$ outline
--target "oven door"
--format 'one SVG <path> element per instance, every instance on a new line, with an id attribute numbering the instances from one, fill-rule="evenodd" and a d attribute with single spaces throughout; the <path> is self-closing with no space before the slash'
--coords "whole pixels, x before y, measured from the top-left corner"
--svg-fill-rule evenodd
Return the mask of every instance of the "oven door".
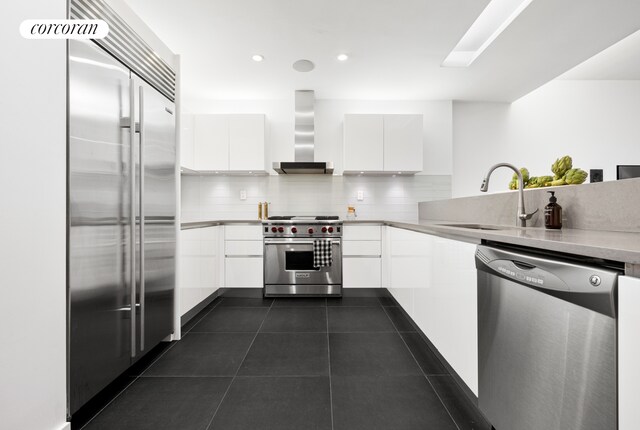
<path id="1" fill-rule="evenodd" d="M 341 239 L 331 239 L 332 245 L 332 266 L 313 268 L 313 239 L 281 238 L 264 240 L 264 285 L 342 285 L 342 264 Z"/>

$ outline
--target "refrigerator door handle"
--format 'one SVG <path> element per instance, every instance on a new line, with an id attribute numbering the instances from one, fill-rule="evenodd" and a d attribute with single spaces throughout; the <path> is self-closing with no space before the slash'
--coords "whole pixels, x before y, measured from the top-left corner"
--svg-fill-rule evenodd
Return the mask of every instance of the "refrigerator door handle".
<path id="1" fill-rule="evenodd" d="M 139 190 L 140 224 L 140 284 L 139 288 L 140 292 L 140 350 L 145 351 L 145 222 L 144 199 L 145 176 L 144 161 L 145 134 L 144 123 L 144 88 L 141 84 L 139 88 L 139 151 L 140 173 Z"/>
<path id="2" fill-rule="evenodd" d="M 131 357 L 135 359 L 137 346 L 136 343 L 136 179 L 135 141 L 136 127 L 129 126 L 130 144 L 130 203 L 130 241 L 131 245 L 130 260 L 130 291 L 131 313 Z M 135 81 L 130 78 L 129 96 L 130 116 L 130 120 L 129 124 L 135 124 Z"/>

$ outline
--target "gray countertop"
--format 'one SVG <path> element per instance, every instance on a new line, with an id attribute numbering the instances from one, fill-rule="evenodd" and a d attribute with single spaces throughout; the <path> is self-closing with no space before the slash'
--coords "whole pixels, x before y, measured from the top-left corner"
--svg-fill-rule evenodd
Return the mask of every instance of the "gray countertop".
<path id="1" fill-rule="evenodd" d="M 181 223 L 181 230 L 184 230 L 210 227 L 224 225 L 260 225 L 262 221 L 256 219 L 254 220 L 215 220 L 209 221 L 191 222 Z"/>
<path id="2" fill-rule="evenodd" d="M 421 220 L 413 222 L 405 222 L 382 220 L 344 220 L 345 225 L 372 224 L 383 225 L 475 243 L 486 240 L 573 254 L 622 262 L 635 265 L 640 264 L 640 233 L 634 232 L 619 232 L 571 229 L 553 230 L 548 230 L 538 227 L 521 228 L 513 226 L 493 226 L 499 230 L 478 230 L 454 226 L 458 224 L 469 224 L 443 221 L 430 221 Z M 214 221 L 182 223 L 182 229 L 199 228 L 222 225 L 260 224 L 261 220 L 216 220 Z"/>

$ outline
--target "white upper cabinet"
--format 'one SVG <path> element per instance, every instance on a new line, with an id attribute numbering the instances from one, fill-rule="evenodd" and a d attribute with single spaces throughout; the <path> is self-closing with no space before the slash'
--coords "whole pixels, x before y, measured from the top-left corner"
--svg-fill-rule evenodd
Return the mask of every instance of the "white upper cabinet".
<path id="1" fill-rule="evenodd" d="M 344 120 L 344 174 L 357 174 L 361 172 L 376 173 L 416 173 L 423 170 L 423 123 L 422 114 L 346 114 Z"/>
<path id="2" fill-rule="evenodd" d="M 244 115 L 229 115 L 229 169 L 233 171 L 265 171 L 265 116 L 261 114 L 246 114 Z"/>
<path id="3" fill-rule="evenodd" d="M 422 115 L 384 115 L 384 171 L 412 172 L 419 172 L 423 170 L 423 145 L 422 141 L 423 127 L 423 122 Z"/>
<path id="4" fill-rule="evenodd" d="M 265 116 L 261 114 L 239 114 L 235 115 L 212 114 L 208 115 L 194 115 L 194 170 L 203 171 L 257 171 L 262 172 L 266 171 L 265 154 Z"/>
<path id="5" fill-rule="evenodd" d="M 383 163 L 383 115 L 355 114 L 346 114 L 344 120 L 344 170 L 353 172 L 368 171 L 376 171 L 380 172 L 384 170 Z"/>
<path id="6" fill-rule="evenodd" d="M 194 115 L 194 162 L 195 170 L 202 171 L 212 171 L 229 170 L 229 122 L 226 115 Z"/>

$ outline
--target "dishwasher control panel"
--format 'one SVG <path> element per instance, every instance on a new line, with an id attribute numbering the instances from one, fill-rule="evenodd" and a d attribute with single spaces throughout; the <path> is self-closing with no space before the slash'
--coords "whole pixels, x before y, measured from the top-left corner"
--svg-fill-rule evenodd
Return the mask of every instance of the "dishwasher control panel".
<path id="1" fill-rule="evenodd" d="M 544 277 L 540 275 L 539 277 L 534 275 L 526 274 L 514 271 L 501 265 L 500 265 L 495 269 L 508 276 L 513 277 L 519 280 L 531 283 L 535 285 L 544 285 Z"/>
<path id="2" fill-rule="evenodd" d="M 553 274 L 536 266 L 527 267 L 523 267 L 521 263 L 515 262 L 513 260 L 500 259 L 489 261 L 487 265 L 500 275 L 506 278 L 535 287 L 549 289 L 559 291 L 571 291 L 571 286 Z"/>

